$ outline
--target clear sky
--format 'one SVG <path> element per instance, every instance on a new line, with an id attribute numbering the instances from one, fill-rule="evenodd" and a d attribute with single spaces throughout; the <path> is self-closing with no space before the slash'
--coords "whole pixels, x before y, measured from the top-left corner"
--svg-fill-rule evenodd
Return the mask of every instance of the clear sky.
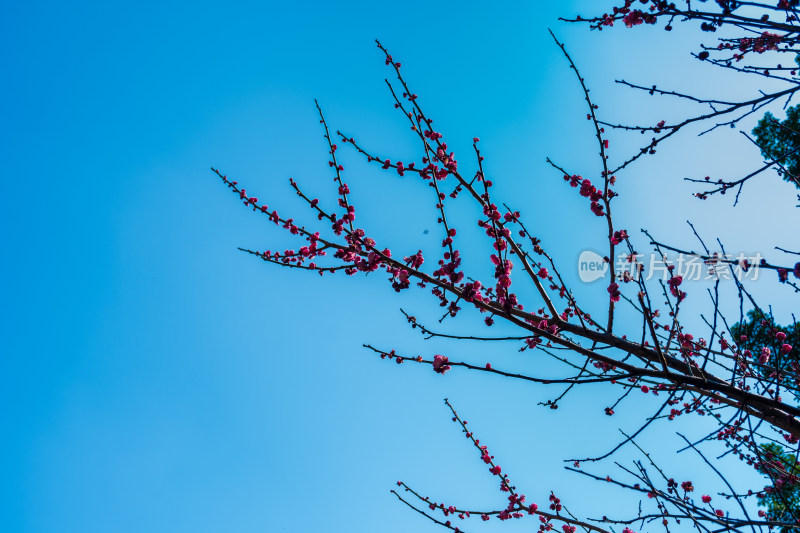
<path id="1" fill-rule="evenodd" d="M 622 496 L 563 472 L 561 459 L 604 451 L 651 406 L 647 399 L 609 419 L 601 411 L 614 397 L 603 387 L 578 392 L 556 412 L 536 405 L 560 392 L 455 371 L 442 378 L 426 368 L 382 362 L 360 347 L 366 342 L 411 353 L 437 353 L 548 372 L 551 364 L 510 347 L 427 344 L 405 325 L 399 307 L 436 322 L 438 308 L 429 294 L 415 290 L 397 296 L 378 273 L 368 280 L 286 271 L 237 252 L 237 246 L 286 249 L 294 241 L 241 206 L 208 169 L 216 165 L 271 205 L 306 216 L 286 181 L 292 177 L 323 200 L 335 194 L 313 100 L 318 98 L 331 124 L 394 158 L 410 158 L 416 147 L 383 82 L 388 72 L 373 41 L 378 37 L 390 48 L 431 116 L 469 169 L 469 141 L 479 135 L 499 196 L 519 210 L 572 279 L 577 254 L 601 241 L 603 229 L 581 201 L 544 162 L 549 154 L 575 174 L 597 175 L 596 151 L 576 80 L 546 31 L 551 28 L 568 44 L 608 118 L 670 118 L 687 110 L 615 88 L 614 78 L 727 93 L 749 89 L 691 63 L 698 32 L 617 29 L 600 34 L 556 21 L 559 15 L 588 14 L 596 2 L 232 2 L 7 2 L 0 20 L 2 87 L 0 154 L 2 158 L 0 333 L 0 530 L 11 532 L 115 532 L 428 531 L 436 527 L 400 505 L 388 492 L 399 478 L 437 499 L 464 505 L 503 504 L 494 481 L 450 420 L 442 399 L 448 396 L 531 499 L 544 503 L 553 488 L 570 508 L 596 516 L 620 506 Z M 721 171 L 738 175 L 761 161 L 735 130 L 707 140 L 686 136 L 628 174 L 619 186 L 621 221 L 645 249 L 641 226 L 677 244 L 695 247 L 684 220 L 744 251 L 769 251 L 792 233 L 793 189 L 773 176 L 764 176 L 735 210 L 725 197 L 697 203 L 683 177 Z M 410 179 L 384 175 L 342 150 L 361 223 L 400 254 L 437 246 L 438 235 L 427 189 Z M 671 428 L 649 437 L 667 459 L 678 446 Z M 762 288 L 783 321 L 790 309 L 788 295 Z M 600 311 L 607 297 L 601 285 L 576 289 Z M 612 155 L 636 144 L 612 136 Z M 697 465 L 687 456 L 673 467 L 688 474 Z M 471 328 L 480 322 L 466 317 L 443 327 Z M 483 266 L 490 250 L 483 248 L 470 262 Z M 689 295 L 704 305 L 704 287 Z M 475 220 L 466 209 L 463 228 Z"/>

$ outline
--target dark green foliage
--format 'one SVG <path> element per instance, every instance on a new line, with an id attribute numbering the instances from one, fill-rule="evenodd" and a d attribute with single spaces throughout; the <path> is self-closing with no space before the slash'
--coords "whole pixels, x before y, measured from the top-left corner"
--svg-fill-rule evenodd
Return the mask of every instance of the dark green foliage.
<path id="1" fill-rule="evenodd" d="M 768 160 L 777 160 L 782 167 L 776 168 L 782 178 L 800 188 L 800 151 L 800 104 L 787 109 L 787 115 L 785 120 L 781 122 L 768 111 L 752 131 L 761 150 L 762 156 Z"/>
<path id="2" fill-rule="evenodd" d="M 800 520 L 800 465 L 795 455 L 783 452 L 782 448 L 776 444 L 770 443 L 761 446 L 761 459 L 757 464 L 758 471 L 770 478 L 770 484 L 758 498 L 759 504 L 766 508 L 771 519 L 782 522 L 792 523 Z M 793 529 L 785 526 L 780 532 L 787 533 Z"/>
<path id="3" fill-rule="evenodd" d="M 733 339 L 741 350 L 750 350 L 755 354 L 759 353 L 763 347 L 770 348 L 771 354 L 769 365 L 775 369 L 797 374 L 797 370 L 792 368 L 792 364 L 796 365 L 800 364 L 798 356 L 800 349 L 800 323 L 789 326 L 782 326 L 776 323 L 773 316 L 763 314 L 755 310 L 747 312 L 747 321 L 734 324 L 731 328 Z M 781 344 L 788 343 L 795 348 L 788 354 L 784 355 L 780 353 Z M 781 341 L 776 338 L 777 332 L 783 332 L 786 336 L 785 340 Z M 747 339 L 742 339 L 743 334 Z"/>

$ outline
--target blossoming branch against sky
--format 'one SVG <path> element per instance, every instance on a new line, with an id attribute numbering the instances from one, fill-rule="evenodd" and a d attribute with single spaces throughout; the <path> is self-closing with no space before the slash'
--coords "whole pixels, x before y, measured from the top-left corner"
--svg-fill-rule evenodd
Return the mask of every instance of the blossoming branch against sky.
<path id="1" fill-rule="evenodd" d="M 575 269 L 564 273 L 573 288 L 601 314 L 610 299 L 603 282 L 582 284 L 579 258 L 604 231 L 589 186 L 583 196 L 545 162 L 548 156 L 593 177 L 601 172 L 580 86 L 548 30 L 567 46 L 603 116 L 654 123 L 684 115 L 691 103 L 656 97 L 614 84 L 619 79 L 730 98 L 757 88 L 724 71 L 714 72 L 690 58 L 700 42 L 697 31 L 677 25 L 670 33 L 648 25 L 598 32 L 557 18 L 597 12 L 597 1 L 553 2 L 330 3 L 164 2 L 118 6 L 98 2 L 18 4 L 5 6 L 2 27 L 4 191 L 0 196 L 3 248 L 0 396 L 0 531 L 26 532 L 435 531 L 437 527 L 399 505 L 390 492 L 399 478 L 454 501 L 477 503 L 498 498 L 496 482 L 441 402 L 447 397 L 532 499 L 554 504 L 550 491 L 581 516 L 601 516 L 631 496 L 565 471 L 562 460 L 610 450 L 658 401 L 646 393 L 606 414 L 615 395 L 600 386 L 580 388 L 555 410 L 544 406 L 555 390 L 466 372 L 441 355 L 431 368 L 386 363 L 361 345 L 401 341 L 406 352 L 434 353 L 440 345 L 415 334 L 401 310 L 435 324 L 441 314 L 422 290 L 394 294 L 380 272 L 366 279 L 288 270 L 256 260 L 236 247 L 281 250 L 292 247 L 284 230 L 256 220 L 223 192 L 209 165 L 247 183 L 248 192 L 276 209 L 307 210 L 289 183 L 291 177 L 319 198 L 335 192 L 315 98 L 333 129 L 356 135 L 371 148 L 389 147 L 394 160 L 411 161 L 415 143 L 384 82 L 388 71 L 374 38 L 385 44 L 455 150 L 466 154 L 479 136 L 486 173 L 494 176 L 494 195 L 519 211 L 553 256 Z M 651 238 L 688 250 L 697 247 L 690 220 L 705 239 L 774 260 L 774 247 L 796 241 L 794 186 L 768 172 L 749 183 L 734 209 L 732 195 L 697 200 L 698 185 L 682 178 L 736 178 L 764 163 L 757 149 L 734 128 L 696 138 L 699 128 L 665 144 L 617 184 L 616 217 L 645 251 Z M 340 148 L 336 156 L 350 173 L 348 195 L 360 204 L 359 225 L 408 254 L 440 244 L 435 211 L 415 200 L 428 189 L 404 175 L 388 180 L 356 151 Z M 699 420 L 685 418 L 641 436 L 642 447 L 671 460 L 674 476 L 720 490 L 720 483 L 696 455 L 673 453 L 685 445 L 675 432 L 693 432 Z M 774 270 L 762 269 L 751 290 L 770 303 L 779 323 L 789 323 L 793 307 Z M 519 349 L 460 345 L 458 359 L 512 361 Z M 612 154 L 636 151 L 642 139 L 613 133 L 605 147 Z M 757 487 L 764 479 L 731 458 L 729 475 Z M 684 305 L 699 318 L 705 286 L 701 279 Z M 528 526 L 487 522 L 485 531 Z M 472 317 L 460 330 L 483 327 L 483 317 Z M 482 237 L 459 234 L 465 249 Z M 530 361 L 539 371 L 554 372 L 549 362 Z M 622 450 L 620 462 L 638 457 L 634 450 Z M 454 207 L 455 216 L 473 216 L 468 207 Z"/>

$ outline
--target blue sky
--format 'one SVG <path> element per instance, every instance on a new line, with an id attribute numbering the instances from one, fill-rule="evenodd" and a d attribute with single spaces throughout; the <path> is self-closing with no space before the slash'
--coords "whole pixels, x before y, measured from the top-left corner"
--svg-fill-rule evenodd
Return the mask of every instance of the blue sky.
<path id="1" fill-rule="evenodd" d="M 503 501 L 483 465 L 450 421 L 442 399 L 448 396 L 534 501 L 545 502 L 552 488 L 577 512 L 599 515 L 624 497 L 563 473 L 561 460 L 607 449 L 650 405 L 634 405 L 611 420 L 601 410 L 614 397 L 602 387 L 579 392 L 556 412 L 535 405 L 559 392 L 454 371 L 443 378 L 426 368 L 382 363 L 360 347 L 362 343 L 553 372 L 547 360 L 522 360 L 514 347 L 444 345 L 424 342 L 405 326 L 399 307 L 435 321 L 438 308 L 428 294 L 413 291 L 397 296 L 379 274 L 368 279 L 324 278 L 262 264 L 235 248 L 290 248 L 289 238 L 243 208 L 207 168 L 216 165 L 272 205 L 305 214 L 287 183 L 291 176 L 323 200 L 335 194 L 312 99 L 318 98 L 332 124 L 393 157 L 408 161 L 416 148 L 382 81 L 389 74 L 373 41 L 379 37 L 400 62 L 422 102 L 452 145 L 466 155 L 472 136 L 480 136 L 499 197 L 512 201 L 562 264 L 573 265 L 580 251 L 602 238 L 602 229 L 583 203 L 543 162 L 548 154 L 575 173 L 596 175 L 598 167 L 579 87 L 547 33 L 549 26 L 567 43 L 605 113 L 624 118 L 678 116 L 686 109 L 614 88 L 616 76 L 728 94 L 750 88 L 690 63 L 697 32 L 616 31 L 597 34 L 556 21 L 558 16 L 588 11 L 595 2 L 513 3 L 501 2 L 311 3 L 231 2 L 117 4 L 49 2 L 6 5 L 2 19 L 3 102 L 2 289 L 0 400 L 0 530 L 17 532 L 260 531 L 398 531 L 435 529 L 388 494 L 398 478 L 439 499 L 470 505 Z M 794 212 L 791 186 L 766 175 L 735 210 L 728 199 L 694 202 L 682 177 L 719 171 L 737 174 L 761 161 L 734 130 L 713 138 L 683 137 L 628 175 L 620 186 L 619 216 L 632 234 L 644 226 L 672 242 L 694 247 L 684 219 L 748 252 L 787 243 Z M 360 222 L 401 254 L 436 245 L 435 220 L 423 185 L 379 173 L 342 151 Z M 783 320 L 790 309 L 786 293 L 758 284 Z M 671 427 L 651 437 L 667 459 L 678 445 Z M 603 286 L 578 287 L 587 302 L 605 302 Z M 687 457 L 673 467 L 690 473 L 696 465 Z M 468 260 L 484 268 L 488 247 Z M 612 137 L 612 147 L 634 148 L 630 141 Z M 465 316 L 462 328 L 478 327 L 479 321 Z M 469 208 L 456 208 L 472 224 Z"/>

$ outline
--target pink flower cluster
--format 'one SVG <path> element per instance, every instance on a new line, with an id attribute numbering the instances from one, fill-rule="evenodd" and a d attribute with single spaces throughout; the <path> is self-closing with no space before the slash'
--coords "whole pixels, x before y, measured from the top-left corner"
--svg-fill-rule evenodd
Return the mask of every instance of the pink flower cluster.
<path id="1" fill-rule="evenodd" d="M 439 355 L 434 355 L 433 366 L 434 371 L 441 374 L 445 374 L 452 367 L 448 364 L 450 360 L 445 356 Z"/>
<path id="2" fill-rule="evenodd" d="M 606 215 L 605 214 L 603 206 L 600 201 L 603 197 L 603 192 L 599 190 L 587 179 L 582 179 L 582 177 L 578 175 L 571 175 L 573 176 L 564 175 L 564 181 L 569 182 L 571 187 L 577 187 L 580 185 L 579 194 L 590 199 L 590 208 L 595 215 L 600 216 Z"/>

